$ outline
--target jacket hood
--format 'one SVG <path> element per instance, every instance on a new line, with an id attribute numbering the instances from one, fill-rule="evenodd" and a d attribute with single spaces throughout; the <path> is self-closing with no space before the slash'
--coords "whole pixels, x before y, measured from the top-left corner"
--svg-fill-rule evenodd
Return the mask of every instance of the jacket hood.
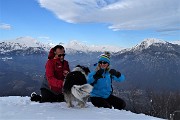
<path id="1" fill-rule="evenodd" d="M 48 55 L 48 59 L 52 59 L 56 56 L 55 55 L 53 48 L 50 49 L 52 50 L 50 50 Z"/>

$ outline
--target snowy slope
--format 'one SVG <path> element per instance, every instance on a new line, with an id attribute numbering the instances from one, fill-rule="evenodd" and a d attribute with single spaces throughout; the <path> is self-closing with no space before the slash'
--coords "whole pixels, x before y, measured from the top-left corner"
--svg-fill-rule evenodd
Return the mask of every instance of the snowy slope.
<path id="1" fill-rule="evenodd" d="M 122 50 L 117 53 L 121 53 L 120 54 L 127 52 L 132 52 L 137 53 L 135 52 L 140 52 L 150 47 L 151 46 L 161 47 L 162 45 L 166 45 L 168 47 L 172 47 L 168 45 L 170 44 L 170 43 L 166 41 L 154 38 L 146 38 L 148 39 L 144 39 L 142 42 L 131 48 L 122 49 Z M 175 42 L 173 43 L 172 41 L 171 44 L 175 44 Z M 176 43 L 177 45 L 177 42 Z"/>
<path id="2" fill-rule="evenodd" d="M 29 36 L 25 37 L 20 37 L 15 39 L 2 41 L 2 43 L 0 40 L 0 52 L 3 53 L 10 52 L 16 50 L 26 50 L 30 48 L 32 48 L 36 51 L 40 48 L 42 48 L 47 51 L 49 51 L 50 48 L 54 46 L 54 44 L 48 43 L 46 44 L 39 42 L 35 39 L 31 37 L 27 37 Z"/>
<path id="3" fill-rule="evenodd" d="M 123 49 L 123 48 L 115 46 L 107 45 L 89 45 L 86 43 L 75 40 L 71 40 L 73 41 L 70 41 L 66 44 L 64 44 L 64 47 L 68 49 L 74 49 L 72 50 L 82 51 L 87 53 L 88 52 L 105 52 L 103 51 L 117 52 Z"/>
<path id="4" fill-rule="evenodd" d="M 35 48 L 39 47 L 45 49 L 43 50 L 49 51 L 50 49 L 51 48 L 55 46 L 57 44 L 51 43 L 43 43 L 31 37 L 27 36 L 25 37 L 20 37 L 15 39 L 0 41 L 0 52 L 9 52 L 15 50 L 25 50 L 30 47 Z M 105 52 L 103 51 L 117 52 L 123 49 L 120 47 L 108 45 L 90 45 L 84 42 L 81 42 L 76 40 L 72 40 L 65 44 L 64 44 L 60 42 L 66 49 L 67 53 L 75 52 L 78 51 L 87 52 L 85 53 L 92 52 Z"/>
<path id="5" fill-rule="evenodd" d="M 140 51 L 144 49 L 146 49 L 150 46 L 155 44 L 159 45 L 157 44 L 164 44 L 168 43 L 165 41 L 153 38 L 146 38 L 148 39 L 144 39 L 141 43 L 137 44 L 134 48 L 133 46 L 131 50 L 134 51 Z"/>
<path id="6" fill-rule="evenodd" d="M 20 37 L 15 39 L 9 40 L 7 40 L 7 42 L 14 43 L 20 43 L 20 44 L 25 46 L 28 47 L 38 47 L 38 43 L 37 45 L 38 41 L 37 40 L 31 37 L 27 36 L 28 37 Z"/>
<path id="7" fill-rule="evenodd" d="M 144 39 L 142 42 L 131 48 L 127 48 L 127 49 L 121 47 L 109 45 L 90 45 L 85 42 L 74 40 L 72 40 L 66 43 L 65 44 L 60 42 L 59 44 L 61 44 L 66 48 L 66 52 L 69 53 L 76 53 L 77 51 L 86 52 L 84 53 L 95 52 L 102 52 L 106 51 L 115 52 L 119 52 L 123 53 L 127 51 L 141 51 L 147 48 L 152 45 L 159 45 L 168 43 L 168 42 L 161 40 L 153 38 L 146 38 L 148 39 Z M 25 50 L 31 47 L 35 49 L 36 48 L 42 48 L 47 51 L 51 50 L 49 49 L 55 46 L 57 44 L 51 43 L 44 43 L 40 42 L 37 40 L 31 37 L 25 36 L 27 37 L 20 37 L 15 39 L 0 41 L 0 51 L 1 53 L 10 52 L 14 50 Z M 180 41 L 178 40 L 177 41 L 173 41 L 169 43 L 176 44 L 180 44 Z"/>
<path id="8" fill-rule="evenodd" d="M 129 111 L 121 110 L 121 111 L 114 109 L 96 108 L 90 103 L 88 103 L 86 108 L 82 108 L 80 109 L 76 107 L 74 108 L 67 108 L 65 103 L 45 103 L 31 102 L 28 97 L 10 96 L 12 97 L 0 97 L 0 120 L 5 120 L 9 119 L 18 120 L 26 120 L 24 119 L 37 120 L 87 120 L 85 119 L 92 120 L 161 120 L 161 119 L 144 115 L 145 114 L 135 114 Z"/>
<path id="9" fill-rule="evenodd" d="M 172 44 L 175 44 L 180 45 L 180 40 L 176 40 L 178 41 L 171 41 Z"/>

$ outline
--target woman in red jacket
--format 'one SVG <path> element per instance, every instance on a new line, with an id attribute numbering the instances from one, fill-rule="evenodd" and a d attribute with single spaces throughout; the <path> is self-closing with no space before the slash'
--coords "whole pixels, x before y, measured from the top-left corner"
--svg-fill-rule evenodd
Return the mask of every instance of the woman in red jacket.
<path id="1" fill-rule="evenodd" d="M 65 55 L 65 51 L 63 46 L 59 45 L 56 46 L 50 50 L 48 57 L 48 60 L 45 67 L 46 71 L 45 76 L 45 78 L 42 83 L 41 89 L 41 93 L 42 97 L 41 102 L 60 102 L 64 101 L 64 97 L 62 93 L 63 82 L 65 77 L 70 71 L 68 62 L 65 60 L 64 59 Z"/>

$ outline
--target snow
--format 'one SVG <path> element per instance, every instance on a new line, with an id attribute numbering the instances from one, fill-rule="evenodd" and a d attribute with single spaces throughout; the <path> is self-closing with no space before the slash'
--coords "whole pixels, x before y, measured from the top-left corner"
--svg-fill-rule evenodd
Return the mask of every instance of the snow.
<path id="1" fill-rule="evenodd" d="M 117 52 L 123 49 L 123 48 L 117 46 L 105 45 L 90 45 L 84 42 L 81 42 L 76 40 L 72 40 L 67 43 L 64 43 L 66 44 L 60 42 L 60 44 L 61 44 L 67 49 L 67 53 L 71 53 L 71 52 L 73 53 L 77 51 L 88 52 L 102 52 L 106 51 L 113 52 Z M 11 46 L 12 51 L 13 50 L 26 49 L 30 47 L 34 47 L 33 48 L 37 47 L 41 47 L 45 49 L 47 51 L 51 50 L 49 49 L 55 46 L 57 44 L 51 43 L 44 43 L 40 42 L 37 40 L 31 37 L 27 36 L 23 37 L 21 37 L 14 39 L 1 41 L 4 42 L 7 44 L 7 47 Z M 4 50 L 0 50 L 1 52 L 3 51 L 8 52 Z"/>
<path id="2" fill-rule="evenodd" d="M 28 47 L 38 47 L 37 42 L 38 41 L 33 38 L 28 36 L 25 37 L 20 37 L 15 39 L 9 40 L 7 40 L 7 42 L 16 43 L 20 43 L 20 44 L 25 46 Z"/>
<path id="3" fill-rule="evenodd" d="M 31 102 L 29 97 L 11 96 L 9 97 L 0 97 L 0 120 L 10 120 L 8 119 L 15 120 L 26 120 L 24 119 L 37 120 L 87 120 L 85 119 L 92 120 L 162 120 L 162 119 L 149 116 L 142 114 L 136 114 L 129 111 L 112 109 L 102 108 L 98 108 L 94 107 L 91 103 L 87 103 L 86 108 L 80 108 L 76 107 L 72 108 L 67 108 L 65 102 L 59 103 L 45 103 Z"/>
<path id="4" fill-rule="evenodd" d="M 10 57 L 2 57 L 4 58 L 0 58 L 1 59 L 4 61 L 11 60 L 14 58 Z"/>
<path id="5" fill-rule="evenodd" d="M 90 52 L 88 51 L 95 52 L 102 52 L 106 51 L 113 52 L 117 52 L 123 49 L 122 47 L 107 45 L 88 45 L 87 43 L 78 41 L 76 40 L 72 40 L 70 41 L 66 44 L 62 45 L 66 48 L 69 49 L 78 50 L 76 51 Z"/>
<path id="6" fill-rule="evenodd" d="M 142 51 L 143 49 L 147 49 L 148 47 L 152 45 L 155 45 L 155 44 L 159 45 L 159 44 L 166 44 L 168 42 L 154 38 L 148 38 L 143 40 L 144 41 L 136 45 L 136 46 L 135 46 L 130 49 L 130 51 Z M 158 43 L 158 44 L 157 44 Z"/>
<path id="7" fill-rule="evenodd" d="M 19 44 L 19 45 L 27 48 L 28 47 L 49 47 L 47 48 L 52 47 L 55 45 L 51 43 L 44 43 L 40 42 L 34 38 L 33 38 L 29 36 L 24 36 L 26 37 L 19 37 L 15 39 L 5 40 L 4 42 L 11 44 Z M 19 49 L 18 47 L 17 49 Z"/>
<path id="8" fill-rule="evenodd" d="M 0 47 L 3 47 L 0 50 L 1 53 L 4 53 L 9 52 L 15 50 L 25 50 L 29 48 L 30 47 L 34 48 L 34 50 L 38 50 L 35 48 L 39 47 L 42 48 L 47 51 L 51 50 L 49 49 L 56 45 L 53 44 L 51 43 L 44 44 L 46 43 L 42 43 L 31 37 L 27 36 L 25 37 L 21 37 L 14 39 L 13 39 L 2 41 L 2 45 L 1 43 Z M 6 49 L 9 48 L 8 50 Z"/>
<path id="9" fill-rule="evenodd" d="M 85 42 L 80 41 L 76 40 L 72 40 L 67 43 L 59 43 L 61 44 L 65 47 L 66 51 L 66 53 L 77 53 L 77 51 L 82 52 L 88 53 L 89 52 L 102 52 L 106 51 L 113 52 L 118 52 L 123 53 L 127 51 L 142 51 L 143 49 L 147 49 L 149 46 L 154 45 L 164 44 L 168 43 L 168 42 L 154 38 L 146 38 L 148 39 L 144 39 L 143 42 L 142 42 L 131 48 L 126 48 L 126 49 L 121 47 L 110 45 L 90 45 Z M 6 44 L 2 44 L 2 45 L 6 45 L 6 47 L 10 47 L 11 49 L 10 51 L 21 49 L 26 49 L 30 47 L 39 47 L 43 48 L 47 51 L 51 50 L 49 49 L 55 46 L 57 44 L 51 43 L 44 43 L 40 42 L 37 40 L 31 37 L 25 36 L 27 37 L 21 37 L 14 39 L 10 40 L 6 40 Z M 178 39 L 177 41 L 173 41 L 170 43 L 175 44 L 176 44 L 180 45 L 180 41 Z M 0 49 L 0 52 L 3 53 L 8 52 L 8 50 Z"/>
<path id="10" fill-rule="evenodd" d="M 146 47 L 148 47 L 153 44 L 156 43 L 161 43 L 165 44 L 167 42 L 165 41 L 153 38 L 149 38 L 147 39 L 146 39 L 141 43 L 145 42 L 146 43 Z"/>
<path id="11" fill-rule="evenodd" d="M 169 43 L 180 45 L 180 40 L 176 40 L 178 41 L 172 41 Z"/>

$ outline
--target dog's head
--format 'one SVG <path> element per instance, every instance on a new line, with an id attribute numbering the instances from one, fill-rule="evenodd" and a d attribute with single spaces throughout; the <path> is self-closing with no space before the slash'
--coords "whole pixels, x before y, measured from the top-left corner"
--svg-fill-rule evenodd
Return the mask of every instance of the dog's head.
<path id="1" fill-rule="evenodd" d="M 90 72 L 89 68 L 84 66 L 78 65 L 71 71 L 81 71 L 83 73 L 87 76 Z"/>

